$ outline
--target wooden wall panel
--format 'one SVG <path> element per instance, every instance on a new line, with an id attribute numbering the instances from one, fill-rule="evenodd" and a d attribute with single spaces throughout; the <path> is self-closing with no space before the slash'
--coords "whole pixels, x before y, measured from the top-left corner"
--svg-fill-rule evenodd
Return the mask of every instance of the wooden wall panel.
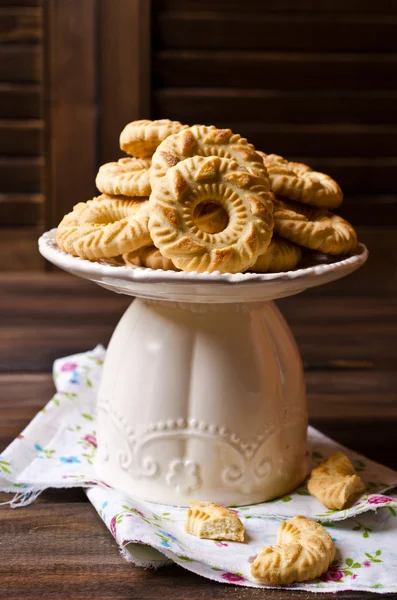
<path id="1" fill-rule="evenodd" d="M 37 7 L 26 7 L 19 8 L 2 6 L 0 9 L 0 42 L 35 42 L 40 41 L 42 36 L 41 9 Z"/>
<path id="2" fill-rule="evenodd" d="M 44 164 L 42 142 L 43 123 L 41 105 L 42 80 L 43 76 L 42 61 L 42 8 L 40 2 L 27 0 L 15 1 L 2 0 L 0 10 L 0 238 L 1 242 L 0 261 L 0 270 L 9 270 L 42 269 L 44 264 L 39 255 L 37 248 L 37 238 L 43 225 L 44 196 L 41 192 Z"/>
<path id="3" fill-rule="evenodd" d="M 97 17 L 95 0 L 47 0 L 44 5 L 45 55 L 44 93 L 46 130 L 45 141 L 46 167 L 44 192 L 46 196 L 46 227 L 52 227 L 57 225 L 65 213 L 69 212 L 75 203 L 88 199 L 93 196 L 95 189 L 95 180 L 97 147 L 96 61 L 95 46 Z"/>
<path id="4" fill-rule="evenodd" d="M 331 90 L 324 92 L 320 90 L 292 91 L 213 87 L 209 88 L 191 87 L 154 88 L 153 95 L 153 113 L 166 115 L 171 119 L 180 119 L 182 114 L 188 123 L 204 122 L 209 123 L 231 122 L 260 123 L 264 126 L 279 124 L 307 125 L 316 124 L 350 125 L 354 126 L 363 124 L 397 124 L 397 91 L 339 91 Z"/>
<path id="5" fill-rule="evenodd" d="M 0 155 L 22 155 L 26 156 L 30 155 L 35 156 L 40 154 L 41 150 L 41 135 L 43 128 L 43 122 L 40 120 L 0 120 Z"/>
<path id="6" fill-rule="evenodd" d="M 199 81 L 203 87 L 235 87 L 288 90 L 362 90 L 371 89 L 397 90 L 397 55 L 371 54 L 323 53 L 249 52 L 217 50 L 174 50 L 164 49 L 157 53 L 154 60 L 154 82 L 157 87 L 197 87 Z"/>
<path id="7" fill-rule="evenodd" d="M 99 162 L 115 161 L 121 154 L 119 143 L 119 135 L 124 126 L 132 120 L 150 117 L 150 101 L 151 69 L 150 65 L 151 49 L 150 22 L 151 4 L 149 0 L 99 0 L 99 35 L 100 89 L 100 121 Z"/>
<path id="8" fill-rule="evenodd" d="M 23 46 L 3 45 L 0 48 L 0 81 L 29 82 L 39 82 L 42 76 L 41 69 L 42 55 L 41 48 L 27 45 Z"/>
<path id="9" fill-rule="evenodd" d="M 41 115 L 41 84 L 0 83 L 0 119 L 8 119 L 31 118 L 38 119 Z"/>
<path id="10" fill-rule="evenodd" d="M 330 13 L 296 13 L 286 12 L 274 13 L 261 9 L 249 13 L 245 9 L 233 12 L 216 10 L 219 2 L 213 2 L 213 10 L 203 11 L 195 10 L 167 11 L 159 12 L 155 22 L 153 41 L 154 48 L 185 49 L 203 49 L 244 50 L 311 51 L 314 47 L 317 52 L 361 52 L 364 38 L 366 51 L 378 52 L 397 51 L 397 17 L 388 14 Z M 384 35 L 379 36 L 380 27 Z"/>
<path id="11" fill-rule="evenodd" d="M 32 194 L 17 193 L 13 194 L 0 194 L 0 221 L 3 226 L 34 226 L 41 222 L 43 217 L 44 198 L 42 194 Z"/>
<path id="12" fill-rule="evenodd" d="M 265 152 L 272 152 L 305 162 L 336 177 L 345 192 L 345 201 L 340 212 L 356 224 L 385 226 L 397 217 L 397 190 L 394 179 L 397 165 L 397 3 L 385 1 L 373 3 L 368 0 L 322 0 L 316 3 L 309 0 L 249 0 L 245 2 L 218 0 L 153 0 L 153 116 L 176 119 L 189 123 L 205 123 L 232 128 Z"/>
<path id="13" fill-rule="evenodd" d="M 329 13 L 339 12 L 344 13 L 355 12 L 360 13 L 365 12 L 373 14 L 385 12 L 386 13 L 397 14 L 397 5 L 395 0 L 378 0 L 375 2 L 372 0 L 276 0 L 244 0 L 243 5 L 241 0 L 156 0 L 155 7 L 156 11 L 167 10 L 206 11 L 215 9 L 226 11 L 258 12 L 262 11 L 271 12 L 278 12 L 283 11 L 295 13 L 300 12 L 310 13 L 314 12 Z"/>

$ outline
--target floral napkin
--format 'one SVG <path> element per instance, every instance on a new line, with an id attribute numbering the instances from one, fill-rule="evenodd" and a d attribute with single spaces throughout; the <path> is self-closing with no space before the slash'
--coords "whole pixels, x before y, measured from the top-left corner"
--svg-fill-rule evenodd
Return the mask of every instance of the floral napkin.
<path id="1" fill-rule="evenodd" d="M 246 543 L 203 540 L 187 534 L 183 531 L 186 509 L 146 502 L 119 492 L 97 478 L 92 464 L 96 450 L 95 405 L 105 352 L 101 346 L 92 351 L 57 360 L 54 364 L 54 377 L 57 393 L 24 430 L 0 456 L 0 491 L 14 493 L 9 503 L 12 507 L 30 504 L 45 488 L 85 487 L 89 499 L 116 540 L 124 557 L 139 566 L 159 566 L 174 562 L 189 570 L 216 581 L 254 587 L 267 587 L 257 583 L 250 574 L 250 565 L 260 547 L 275 543 L 280 521 L 300 513 L 322 522 L 335 541 L 337 549 L 336 561 L 319 580 L 285 587 L 310 591 L 356 590 L 382 592 L 397 592 L 397 494 L 388 491 L 397 486 L 397 473 L 341 446 L 312 428 L 308 431 L 309 448 L 314 466 L 337 450 L 343 450 L 350 458 L 366 484 L 366 492 L 352 508 L 342 511 L 328 511 L 308 493 L 305 483 L 292 493 L 271 502 L 235 508 L 245 527 Z"/>

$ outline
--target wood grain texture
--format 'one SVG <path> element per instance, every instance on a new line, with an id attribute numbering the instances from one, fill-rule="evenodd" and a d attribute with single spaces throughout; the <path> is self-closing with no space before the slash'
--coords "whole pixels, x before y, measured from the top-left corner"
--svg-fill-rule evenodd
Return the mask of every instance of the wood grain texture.
<path id="1" fill-rule="evenodd" d="M 42 157 L 30 157 L 26 158 L 14 157 L 0 157 L 0 171 L 1 193 L 35 193 L 40 191 L 42 174 L 44 165 L 44 161 Z"/>
<path id="2" fill-rule="evenodd" d="M 218 49 L 231 50 L 310 51 L 314 48 L 319 52 L 367 51 L 374 52 L 397 51 L 397 19 L 390 14 L 356 13 L 339 13 L 335 11 L 326 14 L 313 12 L 306 13 L 286 12 L 272 13 L 262 9 L 254 12 L 217 10 L 219 5 L 214 1 L 212 10 L 204 11 L 196 10 L 170 10 L 157 13 L 153 38 L 154 46 L 170 49 Z"/>
<path id="3" fill-rule="evenodd" d="M 9 156 L 16 155 L 33 156 L 40 155 L 42 148 L 42 136 L 44 125 L 42 120 L 32 120 L 24 119 L 22 120 L 0 120 L 0 154 Z"/>
<path id="4" fill-rule="evenodd" d="M 351 158 L 355 157 L 366 158 L 392 157 L 397 146 L 397 125 L 387 124 L 382 125 L 344 124 L 264 124 L 263 119 L 255 123 L 240 122 L 221 120 L 214 123 L 218 128 L 228 127 L 249 139 L 257 148 L 269 153 L 281 154 L 286 156 L 297 155 L 315 156 L 319 158 L 330 157 Z M 323 144 L 319 143 L 319 139 L 326 140 Z"/>
<path id="5" fill-rule="evenodd" d="M 119 135 L 126 124 L 133 120 L 150 117 L 150 97 L 151 75 L 150 61 L 151 31 L 151 13 L 150 0 L 99 0 L 99 11 L 100 81 L 100 102 L 101 110 L 100 133 L 100 148 L 99 159 L 100 163 L 116 160 L 121 154 L 119 146 Z"/>
<path id="6" fill-rule="evenodd" d="M 394 0 L 380 0 L 375 3 L 371 0 L 323 0 L 316 2 L 312 0 L 279 0 L 275 3 L 274 0 L 245 0 L 244 5 L 244 12 L 257 12 L 261 9 L 267 12 L 277 12 L 283 11 L 317 13 L 353 12 L 356 13 L 366 12 L 374 14 L 379 13 L 388 13 L 393 14 L 397 13 L 397 7 Z M 154 11 L 169 10 L 204 11 L 212 10 L 241 11 L 241 0 L 153 0 Z"/>
<path id="7" fill-rule="evenodd" d="M 202 87 L 237 87 L 286 90 L 331 90 L 335 89 L 354 90 L 380 89 L 385 90 L 397 90 L 397 54 L 334 53 L 319 53 L 315 51 L 308 53 L 267 52 L 212 50 L 183 50 L 160 50 L 154 57 L 154 79 L 155 87 L 197 87 L 198 79 Z"/>
<path id="8" fill-rule="evenodd" d="M 0 10 L 0 43 L 31 42 L 40 42 L 42 35 L 42 30 L 41 17 L 42 13 L 40 7 L 26 7 L 18 8 L 4 7 L 2 3 Z"/>
<path id="9" fill-rule="evenodd" d="M 42 77 L 42 70 L 41 66 L 42 56 L 42 52 L 40 46 L 30 45 L 10 45 L 0 45 L 0 81 L 11 82 L 39 82 Z"/>
<path id="10" fill-rule="evenodd" d="M 68 212 L 76 202 L 88 200 L 95 193 L 96 151 L 96 79 L 95 56 L 96 22 L 96 0 L 69 0 L 65 2 L 57 0 L 47 0 L 44 5 L 45 50 L 45 66 L 44 89 L 46 131 L 45 144 L 46 169 L 45 174 L 46 214 L 46 224 L 48 228 L 58 224 L 64 214 Z"/>
<path id="11" fill-rule="evenodd" d="M 0 222 L 3 226 L 22 226 L 41 225 L 44 212 L 44 203 L 45 199 L 42 194 L 0 194 Z"/>
<path id="12" fill-rule="evenodd" d="M 38 119 L 41 115 L 41 108 L 40 104 L 41 96 L 41 88 L 40 84 L 34 84 L 24 83 L 20 84 L 10 83 L 0 83 L 0 119 L 17 119 L 21 118 L 34 119 Z"/>
<path id="13" fill-rule="evenodd" d="M 182 119 L 191 124 L 198 122 L 210 123 L 223 122 L 235 122 L 239 119 L 247 123 L 308 125 L 313 124 L 372 124 L 397 123 L 397 113 L 395 109 L 397 99 L 397 92 L 372 90 L 358 91 L 331 90 L 324 92 L 320 90 L 300 91 L 292 91 L 212 87 L 174 88 L 165 87 L 153 90 L 153 111 L 156 118 L 165 115 L 174 120 Z"/>
<path id="14" fill-rule="evenodd" d="M 37 227 L 0 227 L 0 272 L 4 271 L 13 272 L 39 271 L 44 269 L 44 261 L 38 251 L 37 242 L 39 236 L 43 231 Z"/>

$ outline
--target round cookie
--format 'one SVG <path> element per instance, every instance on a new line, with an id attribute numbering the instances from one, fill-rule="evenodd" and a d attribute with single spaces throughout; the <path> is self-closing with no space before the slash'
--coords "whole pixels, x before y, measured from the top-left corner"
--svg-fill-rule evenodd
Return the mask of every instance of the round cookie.
<path id="1" fill-rule="evenodd" d="M 195 125 L 169 137 L 158 147 L 152 158 L 152 164 L 150 170 L 150 178 L 152 189 L 160 178 L 164 176 L 168 169 L 174 166 L 184 159 L 195 156 L 219 156 L 234 159 L 245 167 L 252 173 L 258 176 L 263 176 L 264 180 L 268 182 L 267 172 L 262 159 L 255 150 L 254 146 L 238 134 L 234 134 L 230 129 L 218 129 L 214 126 Z"/>
<path id="2" fill-rule="evenodd" d="M 177 121 L 172 121 L 168 119 L 163 119 L 159 120 L 140 120 L 134 121 L 126 125 L 120 135 L 120 148 L 125 152 L 135 157 L 144 158 L 150 158 L 160 143 L 170 135 L 179 132 L 180 130 L 188 127 L 188 125 L 184 125 Z"/>
<path id="3" fill-rule="evenodd" d="M 100 167 L 96 179 L 96 186 L 102 193 L 119 196 L 127 196 L 131 197 L 142 196 L 150 196 L 151 190 L 149 176 L 150 159 L 139 159 L 130 157 L 120 159 L 116 162 L 106 163 Z"/>
<path id="4" fill-rule="evenodd" d="M 155 246 L 151 245 L 152 246 L 146 246 L 132 252 L 124 254 L 122 257 L 126 265 L 141 266 L 154 269 L 171 270 L 178 271 L 178 270 L 170 259 L 164 257 L 161 253 Z"/>
<path id="5" fill-rule="evenodd" d="M 260 255 L 250 270 L 256 272 L 266 273 L 267 272 L 274 273 L 292 270 L 297 266 L 301 259 L 302 252 L 299 246 L 279 237 L 273 237 L 265 253 Z"/>
<path id="6" fill-rule="evenodd" d="M 65 252 L 84 259 L 97 260 L 104 258 L 111 258 L 151 243 L 148 227 L 149 213 L 147 200 L 141 199 L 99 197 L 85 203 L 78 203 L 72 212 L 65 216 L 58 226 L 56 237 L 58 246 Z"/>
<path id="7" fill-rule="evenodd" d="M 274 202 L 274 230 L 280 236 L 299 245 L 328 254 L 337 255 L 347 254 L 355 249 L 357 245 L 357 235 L 351 224 L 341 217 L 324 209 L 320 209 L 297 203 L 291 202 L 277 198 Z"/>
<path id="8" fill-rule="evenodd" d="M 334 560 L 336 549 L 332 538 L 321 525 L 312 520 L 302 516 L 296 516 L 282 523 L 278 532 L 277 545 L 264 547 L 260 549 L 251 567 L 251 572 L 254 578 L 265 584 L 278 585 L 286 585 L 318 578 L 327 570 Z"/>
<path id="9" fill-rule="evenodd" d="M 323 173 L 317 172 L 313 170 L 308 166 L 302 163 L 290 162 L 280 156 L 273 154 L 266 155 L 264 152 L 258 151 L 268 171 L 271 187 L 274 192 L 291 200 L 297 201 L 319 207 L 326 208 L 337 208 L 342 202 L 343 198 L 343 194 L 341 189 L 334 179 Z"/>
<path id="10" fill-rule="evenodd" d="M 255 262 L 258 256 L 266 251 L 271 239 L 273 227 L 273 209 L 272 196 L 263 178 L 259 178 L 251 174 L 234 160 L 214 156 L 206 157 L 196 156 L 182 161 L 167 171 L 166 176 L 159 180 L 152 192 L 149 202 L 150 208 L 149 230 L 155 246 L 181 270 L 202 272 L 213 271 L 236 273 L 250 268 Z M 228 214 L 228 225 L 223 231 L 212 234 L 203 231 L 197 227 L 194 218 L 194 212 L 197 206 L 208 201 L 221 205 Z"/>

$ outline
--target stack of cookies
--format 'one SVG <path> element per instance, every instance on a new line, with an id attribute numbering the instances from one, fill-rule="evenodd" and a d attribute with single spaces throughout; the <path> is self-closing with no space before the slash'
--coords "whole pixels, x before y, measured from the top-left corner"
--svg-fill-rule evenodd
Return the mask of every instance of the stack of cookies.
<path id="1" fill-rule="evenodd" d="M 100 167 L 95 183 L 103 195 L 76 206 L 61 222 L 57 231 L 57 243 L 64 252 L 90 260 L 110 260 L 115 263 L 159 269 L 204 272 L 275 272 L 292 270 L 298 266 L 302 256 L 302 248 L 333 255 L 343 255 L 352 252 L 357 244 L 357 237 L 352 225 L 329 211 L 341 205 L 343 197 L 341 189 L 331 177 L 314 171 L 304 164 L 290 162 L 279 156 L 258 151 L 244 138 L 230 130 L 202 125 L 190 126 L 164 119 L 156 121 L 142 120 L 129 123 L 120 134 L 120 148 L 130 156 Z"/>

